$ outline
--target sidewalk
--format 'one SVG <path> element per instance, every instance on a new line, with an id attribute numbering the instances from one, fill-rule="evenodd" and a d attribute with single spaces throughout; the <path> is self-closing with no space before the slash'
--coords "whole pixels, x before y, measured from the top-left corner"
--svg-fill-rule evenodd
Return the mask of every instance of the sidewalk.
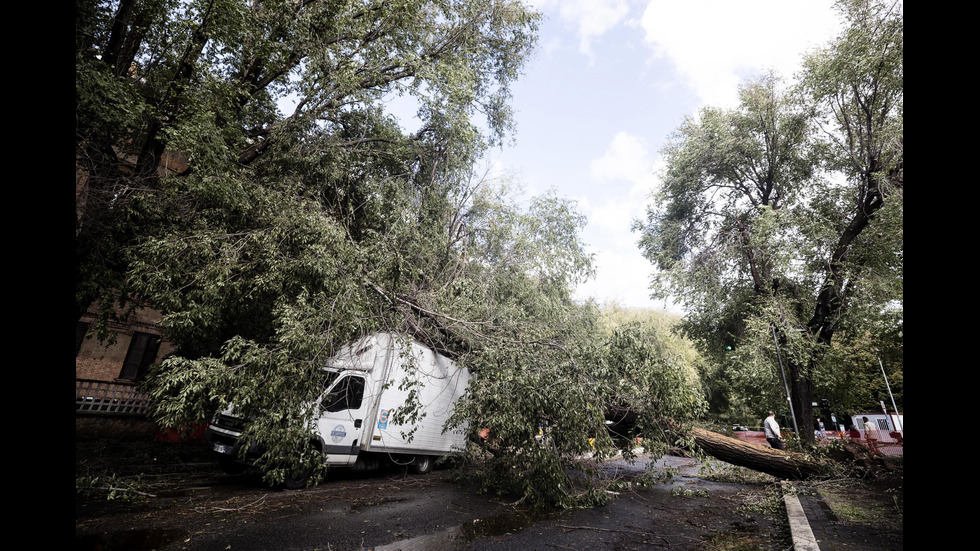
<path id="1" fill-rule="evenodd" d="M 870 526 L 845 522 L 838 519 L 820 495 L 798 495 L 792 491 L 792 486 L 788 483 L 783 483 L 785 500 L 794 544 L 794 551 L 903 551 L 903 535 Z"/>

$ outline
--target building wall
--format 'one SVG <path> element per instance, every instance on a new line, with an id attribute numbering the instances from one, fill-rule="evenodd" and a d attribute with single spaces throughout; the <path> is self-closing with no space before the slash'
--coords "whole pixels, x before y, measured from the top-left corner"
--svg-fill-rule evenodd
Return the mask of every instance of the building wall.
<path id="1" fill-rule="evenodd" d="M 126 323 L 119 322 L 110 324 L 110 328 L 116 332 L 115 343 L 100 342 L 91 330 L 83 341 L 76 357 L 76 378 L 113 381 L 118 379 L 128 352 L 134 332 L 139 332 L 157 335 L 162 335 L 158 325 L 162 317 L 159 312 L 144 307 L 133 312 Z M 157 362 L 173 351 L 173 346 L 165 339 L 161 344 L 157 357 Z M 91 324 L 95 318 L 94 308 L 79 321 Z"/>
<path id="2" fill-rule="evenodd" d="M 76 356 L 76 379 L 88 379 L 113 383 L 119 382 L 132 383 L 120 377 L 134 334 L 138 332 L 154 335 L 162 335 L 158 325 L 161 319 L 160 313 L 150 309 L 138 309 L 123 322 L 112 323 L 109 328 L 116 332 L 114 343 L 100 342 L 91 330 L 96 311 L 94 306 L 88 314 L 78 321 L 89 323 L 89 332 L 82 341 Z M 76 410 L 76 441 L 99 438 L 124 439 L 154 439 L 172 441 L 187 439 L 175 431 L 161 431 L 157 424 L 143 415 L 92 413 Z M 175 350 L 169 342 L 163 339 L 153 362 L 158 362 Z M 201 439 L 201 427 L 190 438 Z"/>

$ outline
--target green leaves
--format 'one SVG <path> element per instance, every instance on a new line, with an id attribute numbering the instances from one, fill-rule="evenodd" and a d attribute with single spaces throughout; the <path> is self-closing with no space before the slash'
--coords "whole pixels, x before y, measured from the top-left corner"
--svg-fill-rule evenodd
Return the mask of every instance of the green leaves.
<path id="1" fill-rule="evenodd" d="M 574 304 L 571 289 L 593 275 L 592 260 L 579 236 L 585 222 L 574 203 L 550 193 L 527 199 L 473 175 L 474 163 L 488 147 L 506 141 L 513 124 L 508 104 L 510 89 L 536 39 L 538 14 L 511 0 L 370 1 L 348 2 L 126 0 L 90 3 L 80 8 L 76 39 L 77 164 L 76 307 L 83 312 L 97 298 L 108 313 L 116 296 L 162 310 L 166 337 L 178 348 L 147 379 L 155 419 L 168 427 L 202 422 L 231 404 L 249 422 L 244 444 L 259 446 L 270 482 L 312 464 L 309 430 L 315 414 L 308 406 L 322 393 L 320 368 L 338 347 L 358 336 L 383 329 L 410 335 L 472 369 L 476 381 L 454 420 L 473 429 L 490 428 L 494 455 L 480 468 L 488 487 L 534 504 L 569 506 L 602 500 L 601 483 L 581 485 L 571 471 L 590 472 L 591 464 L 612 450 L 604 419 L 611 403 L 643 413 L 645 428 L 658 416 L 692 417 L 700 408 L 691 368 L 659 330 L 632 328 L 613 336 L 600 327 L 595 306 Z M 409 133 L 389 111 L 387 101 L 399 94 L 417 102 L 417 130 Z M 418 411 L 408 407 L 395 413 L 409 420 Z"/>
<path id="2" fill-rule="evenodd" d="M 597 463 L 618 451 L 630 457 L 635 437 L 643 436 L 649 450 L 661 435 L 658 428 L 665 418 L 689 419 L 701 413 L 703 405 L 689 347 L 675 340 L 667 325 L 661 325 L 653 316 L 629 323 L 614 322 L 609 326 L 599 325 L 599 312 L 589 305 L 565 310 L 565 317 L 552 321 L 553 335 L 546 341 L 498 341 L 476 351 L 466 359 L 476 372 L 468 398 L 456 409 L 456 422 L 468 422 L 471 432 L 489 429 L 488 437 L 470 450 L 478 478 L 486 488 L 528 505 L 570 507 L 601 503 L 607 496 L 602 490 L 611 482 L 595 475 Z M 607 427 L 606 419 L 616 420 L 617 442 Z"/>
<path id="3" fill-rule="evenodd" d="M 76 160 L 79 176 L 76 227 L 76 307 L 83 311 L 98 295 L 96 278 L 122 280 L 129 268 L 125 263 L 107 262 L 105 249 L 130 248 L 148 234 L 176 236 L 169 226 L 202 215 L 196 193 L 224 187 L 225 179 L 243 186 L 302 185 L 269 203 L 275 210 L 295 200 L 315 199 L 357 239 L 361 230 L 378 231 L 378 225 L 361 226 L 360 210 L 396 185 L 417 185 L 419 190 L 447 177 L 444 192 L 457 184 L 487 144 L 501 141 L 512 123 L 504 100 L 535 40 L 536 15 L 518 3 L 489 0 L 455 0 L 447 2 L 259 2 L 248 4 L 226 0 L 187 3 L 153 0 L 126 0 L 117 3 L 84 1 L 77 9 L 76 44 Z M 420 103 L 420 133 L 405 137 L 384 110 L 393 92 L 409 94 Z M 160 201 L 181 201 L 178 209 L 149 220 L 144 217 Z M 199 189 L 162 179 L 165 169 L 208 185 Z M 490 134 L 482 136 L 470 119 L 477 114 L 487 117 Z M 224 220 L 199 219 L 199 225 L 220 224 L 216 232 L 236 233 Z M 188 165 L 170 165 L 170 154 L 183 157 Z M 277 107 L 291 99 L 296 107 L 285 114 Z"/>
<path id="4" fill-rule="evenodd" d="M 793 403 L 807 424 L 815 378 L 827 376 L 826 354 L 831 354 L 836 334 L 850 341 L 869 330 L 886 312 L 901 311 L 903 250 L 902 240 L 903 134 L 903 17 L 901 3 L 842 1 L 838 4 L 849 26 L 839 38 L 807 57 L 797 87 L 783 91 L 776 75 L 765 75 L 740 87 L 740 106 L 733 110 L 706 108 L 680 126 L 663 152 L 667 163 L 658 202 L 634 228 L 642 232 L 640 246 L 645 256 L 661 269 L 653 290 L 659 296 L 678 296 L 687 308 L 686 329 L 720 365 L 710 376 L 729 398 L 713 403 L 738 407 L 738 402 L 777 403 L 785 398 L 779 384 L 771 384 L 776 368 L 775 346 L 779 346 L 786 361 Z M 721 352 L 723 346 L 734 344 L 732 352 Z"/>

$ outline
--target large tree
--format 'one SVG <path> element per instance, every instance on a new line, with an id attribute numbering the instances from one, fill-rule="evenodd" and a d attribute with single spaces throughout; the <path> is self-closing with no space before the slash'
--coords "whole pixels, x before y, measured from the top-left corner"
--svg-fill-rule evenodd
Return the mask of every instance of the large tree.
<path id="1" fill-rule="evenodd" d="M 107 316 L 118 305 L 141 301 L 163 311 L 163 330 L 178 349 L 148 382 L 159 421 L 170 424 L 202 420 L 231 401 L 256 418 L 256 438 L 270 445 L 270 465 L 286 457 L 304 435 L 277 420 L 294 418 L 317 389 L 317 370 L 335 347 L 362 333 L 383 329 L 405 331 L 455 357 L 479 347 L 481 334 L 468 329 L 484 323 L 483 312 L 466 304 L 485 306 L 493 278 L 475 281 L 478 262 L 466 262 L 480 241 L 470 222 L 478 213 L 472 194 L 481 186 L 469 173 L 485 149 L 510 136 L 509 90 L 535 40 L 537 15 L 518 2 L 495 0 L 400 1 L 286 0 L 243 2 L 235 0 L 81 0 L 76 3 L 76 310 L 79 317 L 96 302 Z M 531 266 L 508 267 L 531 283 L 553 286 L 555 295 L 589 265 L 574 237 L 554 251 L 580 255 L 537 280 Z M 392 101 L 416 107 L 414 121 L 398 121 L 388 109 Z M 577 230 L 575 219 L 566 217 L 560 231 Z"/>
<path id="2" fill-rule="evenodd" d="M 901 4 L 845 0 L 838 4 L 849 25 L 835 41 L 807 57 L 799 88 L 785 92 L 773 74 L 742 86 L 739 107 L 732 110 L 707 108 L 680 127 L 665 150 L 666 168 L 661 191 L 645 222 L 639 224 L 642 251 L 660 270 L 654 293 L 678 296 L 688 308 L 688 328 L 718 361 L 741 366 L 740 375 L 768 387 L 770 402 L 758 408 L 775 407 L 785 396 L 780 368 L 785 371 L 791 402 L 804 440 L 811 441 L 815 376 L 822 373 L 836 334 L 843 331 L 858 334 L 868 330 L 867 322 L 902 306 L 903 81 L 903 20 Z"/>
<path id="3" fill-rule="evenodd" d="M 487 146 L 507 137 L 512 122 L 508 109 L 509 85 L 518 75 L 536 36 L 536 15 L 517 2 L 494 0 L 395 1 L 279 0 L 244 2 L 233 0 L 77 0 L 76 11 L 76 314 L 80 317 L 95 300 L 106 306 L 149 291 L 133 289 L 133 261 L 146 236 L 174 232 L 209 233 L 210 247 L 242 250 L 237 223 L 266 216 L 261 225 L 288 211 L 275 201 L 313 201 L 332 214 L 354 241 L 380 230 L 391 207 L 384 200 L 395 191 L 434 198 L 444 194 Z M 418 130 L 406 134 L 385 106 L 400 97 L 411 98 L 417 107 Z M 249 211 L 254 202 L 267 204 L 264 212 Z M 482 132 L 471 116 L 485 115 Z"/>
<path id="4" fill-rule="evenodd" d="M 698 408 L 684 370 L 634 332 L 608 343 L 596 328 L 597 310 L 571 301 L 571 289 L 591 272 L 591 258 L 578 236 L 585 221 L 570 201 L 549 194 L 524 200 L 474 175 L 474 164 L 487 149 L 509 136 L 508 93 L 535 39 L 536 15 L 517 2 L 501 0 L 268 0 L 123 0 L 76 2 L 76 314 L 97 303 L 108 312 L 122 301 L 141 300 L 163 312 L 163 329 L 178 349 L 147 378 L 155 420 L 170 426 L 202 421 L 230 403 L 251 422 L 244 438 L 266 450 L 262 460 L 272 481 L 301 460 L 313 409 L 305 407 L 321 392 L 321 368 L 335 349 L 357 336 L 380 329 L 406 333 L 471 368 L 478 376 L 455 420 L 491 429 L 494 444 L 511 451 L 484 462 L 487 484 L 532 502 L 567 505 L 606 495 L 597 487 L 574 492 L 568 471 L 596 439 L 609 443 L 602 419 L 612 395 L 619 404 L 655 413 L 643 400 L 655 395 L 665 411 L 686 418 Z M 408 131 L 387 109 L 407 97 L 417 106 L 417 126 Z M 545 448 L 533 436 L 542 420 L 552 428 Z M 609 363 L 616 349 L 629 361 Z"/>

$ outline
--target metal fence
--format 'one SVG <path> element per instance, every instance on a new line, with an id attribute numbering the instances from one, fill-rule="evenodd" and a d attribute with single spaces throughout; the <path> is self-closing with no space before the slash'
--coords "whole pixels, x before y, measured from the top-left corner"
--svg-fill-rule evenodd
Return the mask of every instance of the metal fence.
<path id="1" fill-rule="evenodd" d="M 130 415 L 145 416 L 147 412 L 148 398 L 147 394 L 138 390 L 134 384 L 123 382 L 112 382 L 83 379 L 76 379 L 76 413 L 95 413 L 105 415 Z"/>
<path id="2" fill-rule="evenodd" d="M 903 455 L 904 449 L 904 442 L 903 433 L 898 431 L 892 431 L 878 430 L 876 436 L 875 445 L 884 455 Z M 841 436 L 835 436 L 868 445 L 868 441 L 867 436 L 864 430 L 852 430 L 841 433 Z"/>

